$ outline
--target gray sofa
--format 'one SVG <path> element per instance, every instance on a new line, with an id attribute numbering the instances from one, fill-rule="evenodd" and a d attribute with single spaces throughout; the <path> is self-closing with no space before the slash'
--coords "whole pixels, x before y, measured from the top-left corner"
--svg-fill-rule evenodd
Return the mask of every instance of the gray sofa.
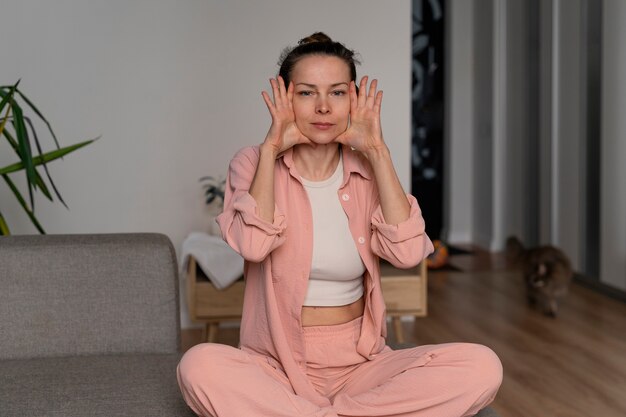
<path id="1" fill-rule="evenodd" d="M 156 234 L 119 234 L 115 235 L 64 235 L 0 237 L 0 417 L 38 416 L 81 417 L 95 416 L 190 417 L 194 415 L 183 401 L 176 382 L 175 371 L 179 358 L 180 336 L 178 282 L 176 257 L 168 237 Z"/>
<path id="2" fill-rule="evenodd" d="M 0 417 L 52 416 L 61 417 L 190 417 L 195 416 L 183 401 L 176 382 L 175 371 L 180 355 L 179 295 L 176 255 L 168 238 L 158 234 L 113 234 L 109 235 L 64 235 L 0 237 Z M 498 417 L 490 408 L 479 413 L 478 417 Z"/>

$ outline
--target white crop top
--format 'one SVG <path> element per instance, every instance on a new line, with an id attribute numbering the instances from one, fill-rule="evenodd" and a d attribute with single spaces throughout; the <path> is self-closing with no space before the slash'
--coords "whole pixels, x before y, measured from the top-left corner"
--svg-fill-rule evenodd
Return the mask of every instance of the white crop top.
<path id="1" fill-rule="evenodd" d="M 363 294 L 363 276 L 365 269 L 350 231 L 347 217 L 339 201 L 337 194 L 343 178 L 343 164 L 340 156 L 339 164 L 330 178 L 322 181 L 311 181 L 301 178 L 308 195 L 312 211 L 313 225 L 313 254 L 307 294 L 304 302 L 304 306 L 340 306 L 349 304 L 359 299 Z"/>

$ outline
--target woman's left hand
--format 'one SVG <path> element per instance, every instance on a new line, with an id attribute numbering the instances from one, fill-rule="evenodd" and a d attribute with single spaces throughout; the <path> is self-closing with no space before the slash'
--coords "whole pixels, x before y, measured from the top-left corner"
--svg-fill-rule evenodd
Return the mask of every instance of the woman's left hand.
<path id="1" fill-rule="evenodd" d="M 396 173 L 393 164 L 389 151 L 383 139 L 380 120 L 380 112 L 382 100 L 382 91 L 377 91 L 377 80 L 372 80 L 368 90 L 367 85 L 367 75 L 360 80 L 359 92 L 357 96 L 354 81 L 350 85 L 350 124 L 346 131 L 337 137 L 336 141 L 362 152 L 370 160 L 378 188 L 380 204 L 385 222 L 392 225 L 397 225 L 409 218 L 410 206 Z"/>
<path id="2" fill-rule="evenodd" d="M 372 80 L 368 90 L 367 86 L 368 76 L 363 76 L 360 83 L 358 96 L 357 94 L 354 81 L 350 83 L 349 91 L 350 97 L 350 124 L 346 131 L 337 137 L 336 141 L 351 147 L 362 152 L 367 156 L 371 153 L 380 151 L 386 147 L 383 138 L 380 120 L 380 114 L 383 92 L 377 91 L 377 79 Z"/>

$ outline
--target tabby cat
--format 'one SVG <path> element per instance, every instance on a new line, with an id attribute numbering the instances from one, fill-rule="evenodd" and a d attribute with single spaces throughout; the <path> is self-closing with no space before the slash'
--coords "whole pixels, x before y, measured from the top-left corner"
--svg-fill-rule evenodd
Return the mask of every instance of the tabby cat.
<path id="1" fill-rule="evenodd" d="M 547 315 L 553 317 L 557 315 L 559 301 L 567 294 L 572 279 L 573 273 L 569 258 L 559 249 L 553 246 L 542 246 L 534 248 L 526 249 L 517 237 L 508 237 L 506 245 L 506 256 L 509 263 L 521 267 L 525 283 L 527 300 L 529 305 L 537 307 Z"/>

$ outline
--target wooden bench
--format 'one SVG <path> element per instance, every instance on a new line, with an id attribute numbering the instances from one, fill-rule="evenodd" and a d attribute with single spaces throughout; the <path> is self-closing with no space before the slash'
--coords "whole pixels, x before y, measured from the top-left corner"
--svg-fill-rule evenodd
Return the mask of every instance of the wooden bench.
<path id="1" fill-rule="evenodd" d="M 244 285 L 243 277 L 225 290 L 217 290 L 198 266 L 194 258 L 190 256 L 187 273 L 187 293 L 189 313 L 191 320 L 205 324 L 203 339 L 209 342 L 216 342 L 220 323 L 230 321 L 240 321 L 242 312 Z M 401 322 L 403 316 L 423 317 L 427 315 L 427 268 L 424 262 L 414 268 L 406 270 L 398 269 L 385 262 L 381 262 L 381 282 L 387 310 L 387 314 L 391 319 L 393 328 L 397 343 L 404 343 L 404 338 Z"/>

